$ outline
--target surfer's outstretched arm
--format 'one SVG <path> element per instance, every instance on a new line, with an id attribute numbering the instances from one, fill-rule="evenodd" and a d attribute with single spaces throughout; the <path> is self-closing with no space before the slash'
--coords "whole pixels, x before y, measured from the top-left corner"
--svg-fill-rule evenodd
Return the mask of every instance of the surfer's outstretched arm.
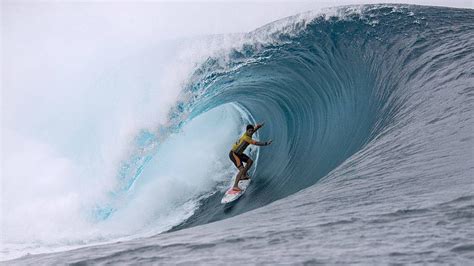
<path id="1" fill-rule="evenodd" d="M 253 131 L 252 135 L 262 127 L 263 127 L 264 123 L 260 124 L 256 124 Z"/>
<path id="2" fill-rule="evenodd" d="M 264 142 L 257 141 L 253 140 L 253 141 L 249 143 L 254 145 L 261 146 L 266 146 L 271 144 L 272 142 L 272 140 Z M 264 123 L 260 124 L 256 124 L 252 133 L 252 135 L 258 130 L 262 127 L 263 127 Z"/>
<path id="3" fill-rule="evenodd" d="M 255 141 L 251 144 L 255 145 L 260 146 L 266 146 L 271 144 L 272 142 L 272 140 L 268 140 L 270 141 L 263 142 L 257 141 Z"/>

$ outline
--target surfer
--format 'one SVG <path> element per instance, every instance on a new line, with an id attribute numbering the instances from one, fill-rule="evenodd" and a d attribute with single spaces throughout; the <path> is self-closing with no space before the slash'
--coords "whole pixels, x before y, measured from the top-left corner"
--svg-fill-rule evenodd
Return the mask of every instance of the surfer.
<path id="1" fill-rule="evenodd" d="M 246 130 L 236 143 L 232 147 L 229 156 L 231 160 L 238 169 L 239 171 L 236 177 L 232 190 L 237 191 L 242 191 L 238 186 L 239 180 L 246 180 L 250 178 L 247 174 L 248 170 L 251 166 L 253 164 L 253 160 L 245 154 L 243 152 L 250 144 L 260 146 L 266 146 L 271 144 L 272 140 L 264 142 L 260 142 L 252 139 L 252 135 L 259 129 L 263 126 L 263 122 L 262 124 L 258 124 L 254 127 L 253 125 L 247 125 Z M 246 163 L 244 168 L 243 162 Z"/>

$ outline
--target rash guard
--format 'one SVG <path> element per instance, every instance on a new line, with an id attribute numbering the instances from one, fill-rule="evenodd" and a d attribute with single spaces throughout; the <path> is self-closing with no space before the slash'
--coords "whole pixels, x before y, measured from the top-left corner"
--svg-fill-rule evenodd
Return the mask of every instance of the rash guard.
<path id="1" fill-rule="evenodd" d="M 232 151 L 238 154 L 242 154 L 249 144 L 254 144 L 257 142 L 251 138 L 253 137 L 247 135 L 247 132 L 244 132 L 243 134 L 236 142 L 232 147 Z"/>

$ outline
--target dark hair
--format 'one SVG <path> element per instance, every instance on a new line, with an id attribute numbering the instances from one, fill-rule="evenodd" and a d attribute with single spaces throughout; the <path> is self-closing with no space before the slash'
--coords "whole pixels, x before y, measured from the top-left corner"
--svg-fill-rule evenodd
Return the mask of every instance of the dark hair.
<path id="1" fill-rule="evenodd" d="M 254 126 L 250 124 L 248 126 L 247 124 L 246 130 L 252 129 L 253 130 L 254 130 Z"/>

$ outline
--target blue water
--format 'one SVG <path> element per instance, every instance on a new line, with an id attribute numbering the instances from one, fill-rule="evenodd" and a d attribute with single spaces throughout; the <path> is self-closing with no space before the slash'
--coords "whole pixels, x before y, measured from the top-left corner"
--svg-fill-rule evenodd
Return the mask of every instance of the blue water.
<path id="1" fill-rule="evenodd" d="M 474 48 L 474 10 L 468 9 L 396 5 L 337 8 L 333 15 L 314 16 L 311 20 L 291 18 L 266 25 L 243 36 L 247 41 L 242 46 L 209 58 L 197 66 L 182 93 L 188 97 L 177 103 L 170 113 L 169 124 L 157 133 L 144 131 L 136 137 L 137 152 L 124 161 L 118 175 L 122 185 L 110 194 L 110 202 L 100 203 L 94 211 L 97 220 L 106 220 L 115 215 L 114 196 L 125 194 L 141 179 L 169 135 L 178 134 L 185 125 L 216 108 L 234 108 L 242 114 L 239 126 L 251 121 L 265 122 L 265 127 L 259 132 L 258 139 L 274 139 L 273 144 L 252 153 L 258 160 L 252 176 L 254 181 L 245 194 L 238 202 L 230 206 L 220 205 L 224 190 L 217 185 L 214 192 L 196 200 L 197 207 L 190 216 L 174 225 L 170 232 L 147 238 L 53 254 L 25 257 L 14 262 L 21 263 L 197 263 L 202 264 L 275 263 L 359 263 L 363 264 L 404 263 L 442 263 L 466 264 L 474 262 Z"/>

